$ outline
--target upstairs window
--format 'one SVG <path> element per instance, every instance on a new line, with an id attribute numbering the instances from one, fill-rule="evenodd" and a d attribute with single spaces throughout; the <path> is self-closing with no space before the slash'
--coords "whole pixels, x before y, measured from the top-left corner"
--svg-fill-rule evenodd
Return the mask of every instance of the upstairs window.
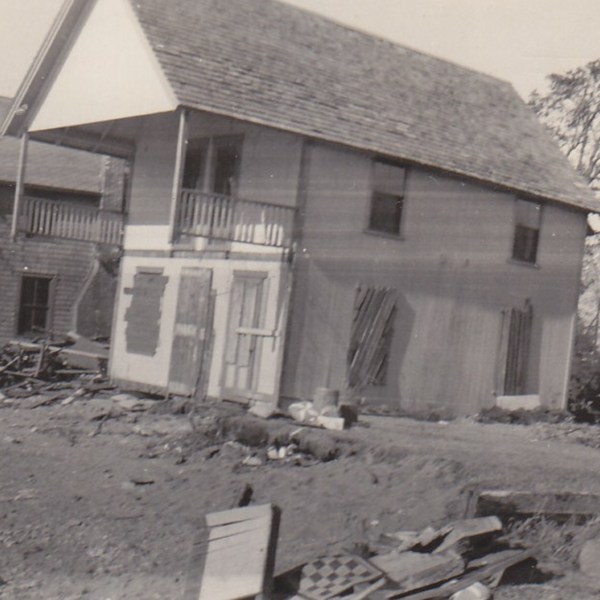
<path id="1" fill-rule="evenodd" d="M 538 247 L 541 222 L 541 204 L 534 202 L 517 199 L 515 203 L 515 225 L 512 256 L 513 260 L 532 264 L 536 264 L 537 260 Z"/>
<path id="2" fill-rule="evenodd" d="M 396 165 L 380 161 L 375 161 L 373 167 L 373 191 L 371 200 L 368 229 L 370 231 L 396 236 L 400 236 L 404 202 L 404 194 L 406 174 L 406 169 Z"/>
<path id="3" fill-rule="evenodd" d="M 242 140 L 238 137 L 225 136 L 198 140 L 189 140 L 184 168 L 182 188 L 229 196 L 234 196 L 237 190 L 241 160 L 241 152 Z"/>
<path id="4" fill-rule="evenodd" d="M 18 323 L 17 330 L 17 335 L 34 334 L 46 334 L 49 328 L 49 321 L 51 294 L 51 286 L 52 278 L 50 277 L 23 275 L 21 281 L 21 286 Z"/>

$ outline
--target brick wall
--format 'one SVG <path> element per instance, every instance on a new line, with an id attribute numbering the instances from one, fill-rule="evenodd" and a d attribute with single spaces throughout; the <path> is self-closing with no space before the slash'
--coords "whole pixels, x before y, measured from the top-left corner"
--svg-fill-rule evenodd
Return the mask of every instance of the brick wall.
<path id="1" fill-rule="evenodd" d="M 50 320 L 50 329 L 57 335 L 63 335 L 73 328 L 73 308 L 92 269 L 97 250 L 91 243 L 40 237 L 26 237 L 20 234 L 15 242 L 10 241 L 11 216 L 8 211 L 0 211 L 0 344 L 16 336 L 21 276 L 24 273 L 53 276 L 53 308 Z M 114 296 L 109 292 L 96 296 L 90 293 L 88 301 L 94 304 L 90 309 L 95 315 L 94 325 L 85 333 L 109 336 Z M 0 206 L 11 203 L 12 189 L 0 187 Z M 95 286 L 104 285 L 113 278 L 112 274 L 107 279 L 103 279 Z M 80 308 L 80 313 L 88 312 L 85 302 Z"/>

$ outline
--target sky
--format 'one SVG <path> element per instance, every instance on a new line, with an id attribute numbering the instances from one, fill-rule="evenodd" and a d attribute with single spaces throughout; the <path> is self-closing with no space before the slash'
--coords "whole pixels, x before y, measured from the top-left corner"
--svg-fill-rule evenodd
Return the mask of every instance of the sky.
<path id="1" fill-rule="evenodd" d="M 600 57 L 600 0 L 284 0 L 289 3 L 317 12 L 351 26 L 386 38 L 401 44 L 495 76 L 511 82 L 525 100 L 534 89 L 544 90 L 546 76 L 551 73 L 562 73 Z M 62 1 L 62 0 L 0 0 L 0 96 L 13 96 Z"/>

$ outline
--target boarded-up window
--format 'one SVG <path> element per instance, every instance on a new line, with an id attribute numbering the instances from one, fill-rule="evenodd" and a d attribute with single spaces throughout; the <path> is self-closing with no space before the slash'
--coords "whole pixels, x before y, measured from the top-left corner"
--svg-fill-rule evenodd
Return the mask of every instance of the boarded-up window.
<path id="1" fill-rule="evenodd" d="M 23 275 L 21 281 L 21 288 L 17 332 L 19 335 L 30 334 L 42 334 L 48 332 L 48 325 L 50 309 L 52 277 Z"/>
<path id="2" fill-rule="evenodd" d="M 360 389 L 370 385 L 385 385 L 389 356 L 393 333 L 393 326 L 396 307 L 397 294 L 395 290 L 387 288 L 367 287 L 358 287 L 356 294 L 350 344 L 347 360 L 348 364 L 348 384 L 351 389 Z"/>
<path id="3" fill-rule="evenodd" d="M 512 258 L 519 261 L 535 264 L 537 260 L 539 238 L 541 219 L 541 205 L 538 203 L 517 199 L 515 206 L 515 226 Z"/>
<path id="4" fill-rule="evenodd" d="M 501 326 L 500 349 L 498 359 L 497 382 L 496 388 L 499 395 L 518 395 L 526 393 L 527 375 L 533 318 L 533 307 L 527 300 L 523 309 L 516 308 L 506 309 L 501 312 Z"/>
<path id="5" fill-rule="evenodd" d="M 134 286 L 129 291 L 132 295 L 131 303 L 125 314 L 125 319 L 127 323 L 125 335 L 126 339 L 127 352 L 132 353 L 153 356 L 156 352 L 158 344 L 161 316 L 161 306 L 165 288 L 169 278 L 164 276 L 160 270 L 156 272 L 138 272 L 134 278 Z"/>
<path id="6" fill-rule="evenodd" d="M 399 235 L 401 231 L 401 225 L 404 201 L 405 175 L 405 168 L 384 162 L 376 161 L 373 168 L 373 191 L 370 209 L 368 230 L 394 235 Z"/>

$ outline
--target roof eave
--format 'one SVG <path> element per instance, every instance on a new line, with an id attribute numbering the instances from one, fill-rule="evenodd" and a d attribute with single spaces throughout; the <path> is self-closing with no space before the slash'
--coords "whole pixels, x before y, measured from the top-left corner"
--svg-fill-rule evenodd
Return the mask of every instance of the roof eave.
<path id="1" fill-rule="evenodd" d="M 385 150 L 380 147 L 354 144 L 331 135 L 304 130 L 298 127 L 286 126 L 280 123 L 269 122 L 269 120 L 242 114 L 231 110 L 219 110 L 209 105 L 204 105 L 182 101 L 180 107 L 194 111 L 215 114 L 282 131 L 298 135 L 324 143 L 342 146 L 357 151 L 375 154 L 406 163 L 414 166 L 445 173 L 450 176 L 462 178 L 524 197 L 560 204 L 585 213 L 594 212 L 600 212 L 600 201 L 594 198 L 590 190 L 588 195 L 585 191 L 582 192 L 590 197 L 576 200 L 568 198 L 569 194 L 559 195 L 552 195 L 527 187 L 519 187 L 501 180 L 492 178 L 484 178 L 473 173 L 457 169 L 452 169 L 429 162 L 421 161 Z M 572 198 L 578 197 L 577 189 L 574 184 Z M 586 187 L 582 183 L 582 190 Z"/>
<path id="2" fill-rule="evenodd" d="M 42 99 L 53 81 L 53 77 L 64 61 L 69 48 L 79 31 L 79 26 L 91 10 L 96 0 L 65 0 L 60 9 L 33 62 L 27 72 L 0 127 L 0 136 L 5 135 L 20 137 L 28 128 Z"/>

